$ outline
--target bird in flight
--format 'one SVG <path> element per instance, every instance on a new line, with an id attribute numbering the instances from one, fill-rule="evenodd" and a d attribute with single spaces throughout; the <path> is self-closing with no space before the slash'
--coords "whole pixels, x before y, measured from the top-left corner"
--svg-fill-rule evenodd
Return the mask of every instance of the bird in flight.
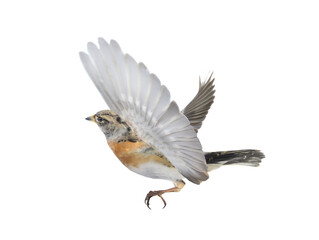
<path id="1" fill-rule="evenodd" d="M 85 119 L 95 122 L 105 135 L 109 146 L 120 161 L 131 171 L 150 178 L 163 179 L 173 182 L 174 187 L 165 190 L 151 191 L 146 195 L 145 204 L 150 208 L 150 199 L 154 196 L 161 197 L 165 208 L 166 202 L 162 195 L 169 192 L 178 192 L 184 187 L 186 179 L 195 184 L 199 184 L 209 178 L 208 172 L 221 166 L 235 164 L 251 166 L 258 166 L 264 156 L 259 150 L 243 150 L 212 152 L 204 152 L 197 134 L 214 100 L 214 80 L 211 74 L 205 82 L 200 81 L 198 93 L 190 103 L 181 112 L 175 101 L 172 101 L 168 89 L 160 81 L 157 76 L 149 72 L 144 63 L 138 63 L 129 55 L 123 53 L 118 43 L 112 39 L 109 44 L 102 38 L 98 38 L 99 47 L 89 41 L 87 48 L 88 53 L 80 52 L 80 58 L 85 69 L 108 106 L 110 110 L 103 110 Z"/>

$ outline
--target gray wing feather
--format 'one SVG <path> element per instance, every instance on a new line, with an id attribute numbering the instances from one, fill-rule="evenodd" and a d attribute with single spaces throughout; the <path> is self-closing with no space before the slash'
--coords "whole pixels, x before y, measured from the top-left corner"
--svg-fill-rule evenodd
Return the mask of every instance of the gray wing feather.
<path id="1" fill-rule="evenodd" d="M 207 113 L 211 106 L 214 101 L 215 96 L 214 95 L 215 91 L 214 88 L 214 84 L 213 84 L 215 79 L 211 77 L 214 74 L 211 74 L 206 82 L 201 82 L 201 80 L 199 80 L 199 89 L 197 94 L 194 98 L 185 108 L 182 112 L 188 119 L 190 122 L 191 126 L 193 126 L 196 132 L 199 130 L 202 125 L 202 123 L 206 117 Z"/>
<path id="2" fill-rule="evenodd" d="M 92 43 L 88 43 L 88 54 L 81 51 L 80 55 L 82 62 L 86 70 L 112 111 L 113 111 L 129 122 L 140 138 L 150 145 L 153 146 L 167 158 L 184 177 L 197 184 L 208 179 L 207 166 L 206 160 L 199 140 L 194 129 L 185 115 L 181 113 L 176 103 L 170 99 L 170 94 L 168 90 L 154 74 L 150 74 L 144 64 L 138 64 L 131 56 L 123 53 L 119 45 L 113 39 L 109 43 L 100 37 L 99 42 L 99 48 Z"/>

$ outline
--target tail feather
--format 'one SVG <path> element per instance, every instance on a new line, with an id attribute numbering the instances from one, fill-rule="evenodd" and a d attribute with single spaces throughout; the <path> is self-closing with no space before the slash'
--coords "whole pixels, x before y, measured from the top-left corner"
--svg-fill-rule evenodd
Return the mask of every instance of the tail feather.
<path id="1" fill-rule="evenodd" d="M 257 150 L 237 150 L 233 151 L 227 151 L 215 152 L 205 153 L 206 162 L 208 165 L 208 170 L 210 171 L 218 168 L 221 166 L 226 165 L 230 165 L 234 164 L 239 165 L 243 165 L 257 167 L 261 162 L 261 158 L 262 160 L 265 156 L 261 151 Z"/>

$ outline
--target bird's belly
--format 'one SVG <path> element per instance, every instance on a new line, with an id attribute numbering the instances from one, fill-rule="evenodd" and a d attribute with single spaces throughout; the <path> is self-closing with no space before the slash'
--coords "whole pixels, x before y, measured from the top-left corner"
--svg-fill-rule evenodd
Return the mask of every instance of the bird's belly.
<path id="1" fill-rule="evenodd" d="M 146 143 L 141 141 L 133 142 L 125 141 L 123 142 L 108 142 L 109 146 L 120 161 L 128 168 L 132 171 L 141 175 L 152 178 L 164 179 L 173 181 L 180 180 L 184 177 L 180 174 L 177 170 L 170 162 L 167 158 L 157 151 L 152 147 Z"/>

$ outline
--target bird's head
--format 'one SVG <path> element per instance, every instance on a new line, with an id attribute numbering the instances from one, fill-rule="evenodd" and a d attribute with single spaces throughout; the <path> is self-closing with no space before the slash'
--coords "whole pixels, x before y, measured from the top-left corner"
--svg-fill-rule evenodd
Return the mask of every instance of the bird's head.
<path id="1" fill-rule="evenodd" d="M 92 121 L 96 123 L 105 135 L 108 140 L 113 141 L 114 141 L 126 135 L 127 135 L 127 133 L 131 131 L 131 129 L 124 120 L 123 122 L 121 118 L 118 114 L 117 114 L 109 110 L 104 110 L 96 113 L 96 114 L 86 118 L 86 120 Z"/>

